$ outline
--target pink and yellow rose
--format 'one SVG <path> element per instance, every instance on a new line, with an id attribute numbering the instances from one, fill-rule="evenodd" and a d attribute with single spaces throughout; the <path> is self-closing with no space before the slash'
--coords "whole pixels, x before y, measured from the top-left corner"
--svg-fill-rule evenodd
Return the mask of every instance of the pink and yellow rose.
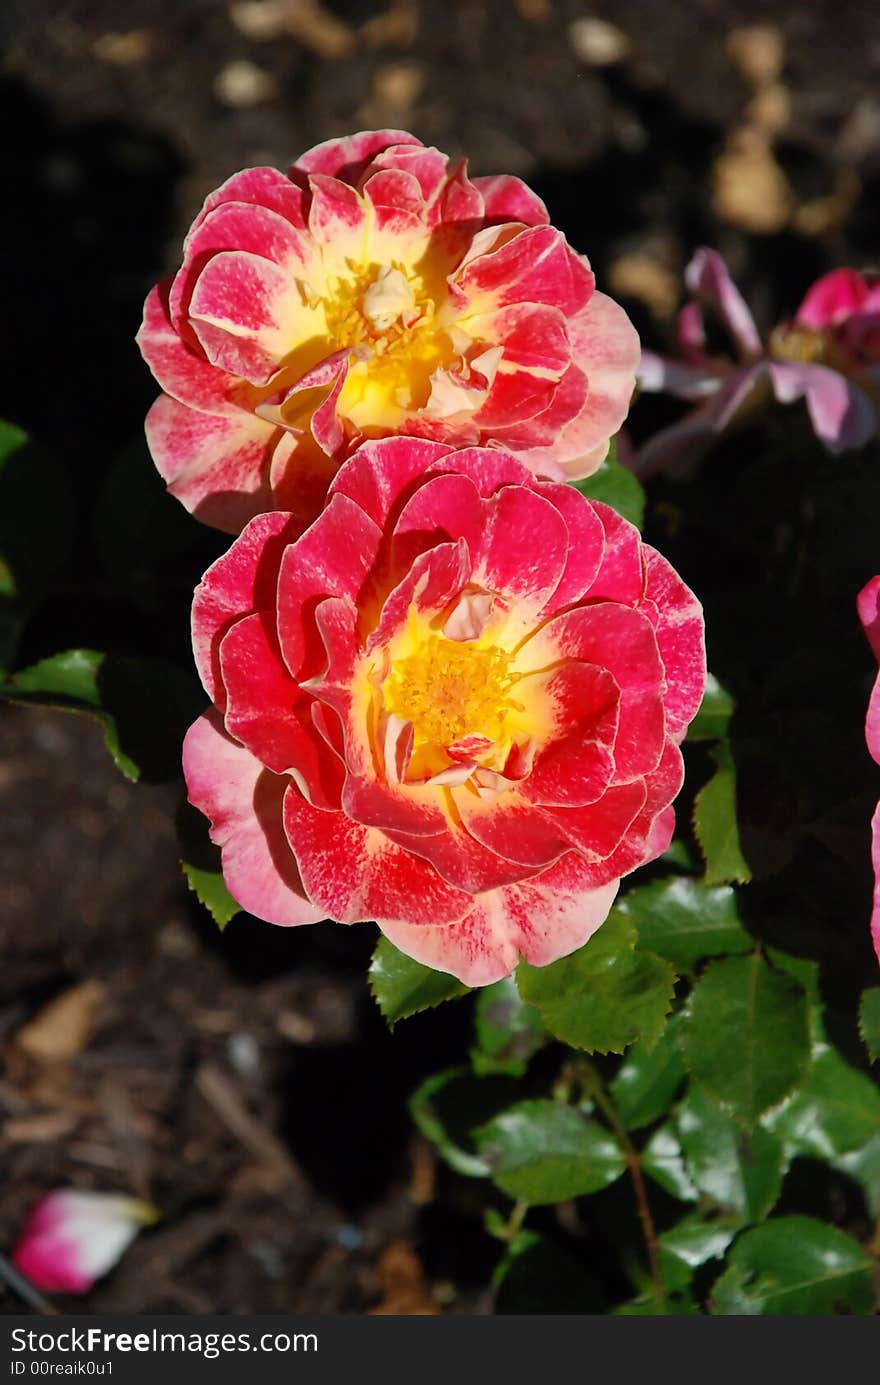
<path id="1" fill-rule="evenodd" d="M 138 343 L 162 391 L 147 418 L 147 436 L 153 459 L 172 493 L 201 520 L 235 534 L 257 513 L 280 508 L 308 524 L 318 514 L 335 471 L 363 440 L 403 433 L 453 444 L 503 446 L 536 473 L 563 480 L 595 471 L 628 409 L 639 358 L 639 340 L 621 307 L 596 290 L 589 264 L 550 224 L 544 203 L 519 180 L 508 176 L 469 178 L 465 168 L 404 132 L 385 130 L 327 142 L 306 153 L 286 174 L 265 166 L 238 173 L 208 197 L 185 241 L 183 266 L 149 295 Z"/>
<path id="2" fill-rule="evenodd" d="M 672 802 L 682 783 L 681 739 L 703 696 L 705 665 L 701 607 L 675 572 L 618 513 L 557 482 L 537 479 L 518 459 L 498 449 L 453 449 L 440 442 L 398 438 L 366 444 L 337 472 L 323 513 L 303 534 L 297 516 L 277 511 L 255 517 L 197 587 L 193 610 L 193 650 L 213 707 L 187 733 L 183 760 L 190 800 L 211 819 L 228 888 L 245 909 L 276 924 L 373 920 L 404 953 L 477 986 L 509 974 L 521 958 L 544 965 L 582 945 L 606 917 L 622 876 L 666 849 L 673 830 Z"/>

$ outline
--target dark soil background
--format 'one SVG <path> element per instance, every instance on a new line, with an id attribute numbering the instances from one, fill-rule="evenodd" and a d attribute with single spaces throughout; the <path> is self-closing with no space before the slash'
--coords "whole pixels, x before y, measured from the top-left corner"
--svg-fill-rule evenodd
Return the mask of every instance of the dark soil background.
<path id="1" fill-rule="evenodd" d="M 486 173 L 506 171 L 526 177 L 653 346 L 663 344 L 689 252 L 701 242 L 722 248 L 764 326 L 793 309 L 814 275 L 835 264 L 876 265 L 880 213 L 880 23 L 874 3 L 804 0 L 795 6 L 730 0 L 626 0 L 590 6 L 569 0 L 251 0 L 127 0 L 61 4 L 8 0 L 0 24 L 5 50 L 0 121 L 6 134 L 0 298 L 4 306 L 0 415 L 24 426 L 70 475 L 80 583 L 52 589 L 25 634 L 21 663 L 75 644 L 187 659 L 187 596 L 219 540 L 189 524 L 166 565 L 91 526 L 113 466 L 152 478 L 140 426 L 155 390 L 132 342 L 147 289 L 177 261 L 181 239 L 206 192 L 241 166 L 284 165 L 314 142 L 360 128 L 401 125 Z M 239 915 L 221 936 L 181 883 L 173 822 L 175 787 L 126 783 L 111 763 L 96 723 L 57 712 L 6 706 L 0 710 L 0 1045 L 0 1247 L 11 1247 L 26 1209 L 46 1189 L 69 1184 L 127 1190 L 154 1200 L 163 1216 L 81 1306 L 102 1312 L 492 1312 L 488 1280 L 498 1247 L 482 1232 L 469 1185 L 446 1174 L 412 1131 L 404 1101 L 421 1077 L 467 1052 L 467 1006 L 449 1006 L 388 1035 L 363 981 L 373 930 L 322 927 L 286 932 Z M 635 409 L 634 435 L 662 416 L 664 405 L 646 401 Z M 23 1306 L 0 1288 L 3 1312 Z"/>

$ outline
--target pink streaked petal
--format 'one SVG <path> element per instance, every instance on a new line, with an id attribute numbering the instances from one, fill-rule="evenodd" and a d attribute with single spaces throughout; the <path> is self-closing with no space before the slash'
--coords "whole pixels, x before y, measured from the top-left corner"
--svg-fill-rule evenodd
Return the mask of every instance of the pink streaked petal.
<path id="1" fill-rule="evenodd" d="M 597 889 L 580 885 L 578 859 L 570 853 L 533 880 L 491 892 L 481 897 L 467 916 L 454 926 L 421 927 L 383 919 L 378 920 L 380 929 L 397 948 L 425 965 L 449 972 L 470 986 L 486 986 L 512 973 L 521 957 L 535 965 L 545 965 L 581 947 L 606 919 L 617 892 L 617 882 Z"/>
<path id="2" fill-rule="evenodd" d="M 580 663 L 571 663 L 554 670 L 544 678 L 544 691 L 555 711 L 555 732 L 537 753 L 530 773 L 520 786 L 520 793 L 527 800 L 540 806 L 580 807 L 595 803 L 607 789 L 615 774 L 614 745 L 618 727 L 620 693 L 614 678 L 605 670 Z"/>
<path id="3" fill-rule="evenodd" d="M 199 276 L 192 293 L 190 315 L 196 332 L 209 360 L 214 364 L 257 385 L 268 383 L 292 343 L 285 340 L 284 325 L 287 318 L 301 309 L 294 279 L 277 265 L 256 255 L 242 251 L 223 251 L 210 258 Z"/>
<path id="4" fill-rule="evenodd" d="M 214 255 L 222 251 L 245 251 L 271 261 L 294 274 L 306 263 L 309 253 L 307 241 L 287 218 L 265 207 L 236 202 L 224 202 L 202 219 L 187 239 L 184 265 L 174 279 L 169 298 L 169 305 L 172 321 L 179 323 L 187 311 L 193 289 L 205 264 Z"/>
<path id="5" fill-rule="evenodd" d="M 395 840 L 401 835 L 409 839 L 434 837 L 448 829 L 448 818 L 442 807 L 439 791 L 430 786 L 409 783 L 404 786 L 387 784 L 374 777 L 375 771 L 372 764 L 366 763 L 367 755 L 363 742 L 359 742 L 356 729 L 349 724 L 350 734 L 346 734 L 346 755 L 351 772 L 346 779 L 342 796 L 342 807 L 350 818 L 364 826 L 377 828 L 394 836 Z"/>
<path id="6" fill-rule="evenodd" d="M 593 582 L 583 595 L 592 600 L 611 600 L 637 605 L 643 596 L 645 579 L 642 561 L 642 544 L 639 532 L 633 524 L 603 502 L 591 501 L 591 505 L 604 530 L 605 541 L 601 564 Z"/>
<path id="7" fill-rule="evenodd" d="M 452 457 L 448 457 L 448 463 L 440 460 L 430 466 L 431 471 L 459 472 L 469 477 L 483 498 L 491 497 L 504 486 L 532 486 L 533 479 L 527 469 L 512 455 L 499 449 L 480 447 L 469 447 L 456 451 Z"/>
<path id="8" fill-rule="evenodd" d="M 494 251 L 472 260 L 455 276 L 455 284 L 472 298 L 488 293 L 499 306 L 524 303 L 542 304 L 559 309 L 568 318 L 584 308 L 592 294 L 595 280 L 587 261 L 570 248 L 561 232 L 546 224 L 527 228 Z"/>
<path id="9" fill-rule="evenodd" d="M 320 449 L 316 447 L 300 434 L 287 430 L 282 430 L 272 456 L 269 478 L 273 507 L 290 513 L 296 517 L 301 532 L 309 527 L 322 511 L 330 484 L 336 471 L 335 463 Z"/>
<path id="10" fill-rule="evenodd" d="M 543 627 L 536 641 L 542 650 L 555 648 L 558 658 L 579 660 L 609 670 L 621 692 L 619 726 L 614 749 L 616 780 L 626 782 L 650 772 L 657 766 L 665 743 L 665 719 L 663 705 L 665 686 L 664 671 L 654 631 L 649 619 L 639 611 L 611 602 L 574 608 L 555 617 Z M 531 641 L 523 651 L 532 649 Z"/>
<path id="11" fill-rule="evenodd" d="M 732 280 L 722 257 L 716 250 L 701 247 L 693 257 L 684 273 L 688 291 L 715 312 L 744 355 L 753 358 L 761 354 L 762 344 L 751 314 L 742 296 Z"/>
<path id="12" fill-rule="evenodd" d="M 450 640 L 465 642 L 479 639 L 490 622 L 495 604 L 494 594 L 477 589 L 464 591 L 443 625 L 443 634 Z M 485 740 L 478 736 L 464 738 L 464 742 L 454 743 L 461 746 L 465 742 Z M 486 742 L 482 749 L 488 749 L 492 742 Z"/>
<path id="13" fill-rule="evenodd" d="M 412 219 L 412 224 L 416 227 L 423 225 L 424 200 L 420 183 L 412 174 L 399 169 L 379 168 L 368 176 L 363 185 L 363 195 L 377 211 L 394 211 Z"/>
<path id="14" fill-rule="evenodd" d="M 226 532 L 235 534 L 255 515 L 272 506 L 269 478 L 272 456 L 281 435 L 276 428 L 242 409 L 232 414 L 212 414 L 193 409 L 166 395 L 160 395 L 149 411 L 145 423 L 147 443 L 154 462 L 168 489 L 196 518 Z"/>
<path id="15" fill-rule="evenodd" d="M 289 788 L 284 801 L 284 826 L 309 894 L 332 919 L 346 923 L 364 921 L 389 913 L 412 922 L 448 924 L 462 917 L 472 905 L 470 896 L 447 885 L 425 861 L 403 849 L 379 832 L 351 821 L 343 812 L 331 818 L 310 806 L 294 785 Z"/>
<path id="16" fill-rule="evenodd" d="M 221 717 L 212 710 L 192 725 L 183 744 L 183 766 L 190 802 L 212 820 L 211 838 L 221 849 L 224 879 L 231 894 L 245 910 L 271 923 L 288 926 L 317 922 L 326 916 L 323 909 L 309 902 L 282 826 L 282 799 L 289 781 L 264 769 L 259 761 L 223 731 Z"/>
<path id="17" fill-rule="evenodd" d="M 406 502 L 394 527 L 394 546 L 395 560 L 400 563 L 413 561 L 418 554 L 441 543 L 463 539 L 472 553 L 479 553 L 483 545 L 483 531 L 486 523 L 485 506 L 471 477 L 452 472 L 427 477 Z"/>
<path id="18" fill-rule="evenodd" d="M 238 740 L 269 769 L 279 774 L 292 773 L 314 806 L 326 809 L 339 808 L 344 767 L 317 735 L 310 714 L 312 699 L 298 688 L 283 663 L 277 643 L 274 614 L 256 613 L 233 624 L 221 641 L 219 655 L 227 702 L 224 720 L 227 731 Z"/>
<path id="19" fill-rule="evenodd" d="M 485 524 L 481 547 L 474 555 L 474 580 L 485 589 L 501 593 L 515 603 L 520 603 L 535 611 L 543 607 L 553 595 L 566 568 L 570 542 L 568 527 L 563 517 L 553 503 L 535 490 L 521 486 L 504 486 L 485 507 Z"/>
<path id="20" fill-rule="evenodd" d="M 317 648 L 314 630 L 314 610 L 317 600 L 328 597 L 346 597 L 357 605 L 378 549 L 381 536 L 377 527 L 361 508 L 346 496 L 332 495 L 323 513 L 282 558 L 278 581 L 278 633 L 284 659 L 293 676 L 302 681 L 318 671 L 322 659 Z"/>
<path id="21" fill-rule="evenodd" d="M 350 256 L 359 261 L 364 247 L 368 224 L 365 206 L 362 198 L 347 184 L 334 178 L 314 173 L 309 180 L 312 193 L 312 199 L 309 214 L 309 229 L 316 242 L 322 247 L 331 249 L 342 258 Z"/>
<path id="22" fill-rule="evenodd" d="M 455 803 L 470 791 L 464 788 L 446 792 L 450 814 L 443 831 L 430 835 L 419 835 L 393 831 L 389 835 L 401 846 L 426 860 L 448 884 L 471 895 L 477 895 L 520 880 L 540 871 L 544 863 L 527 865 L 504 858 L 482 844 L 471 835 L 456 812 Z"/>
<path id="23" fill-rule="evenodd" d="M 520 870 L 539 870 L 558 858 L 570 845 L 566 832 L 551 814 L 538 809 L 513 789 L 496 798 L 486 799 L 466 787 L 454 793 L 455 803 L 465 829 L 475 841 L 502 860 L 516 865 Z"/>
<path id="24" fill-rule="evenodd" d="M 674 831 L 675 816 L 670 804 L 681 789 L 684 776 L 683 761 L 679 750 L 670 740 L 666 746 L 657 768 L 645 781 L 646 798 L 643 806 L 631 823 L 615 850 L 603 861 L 590 868 L 591 881 L 596 885 L 623 876 L 655 859 L 668 848 Z"/>
<path id="25" fill-rule="evenodd" d="M 473 184 L 483 196 L 485 222 L 519 222 L 530 227 L 549 225 L 549 214 L 543 201 L 519 178 L 509 175 L 497 175 L 472 178 Z"/>
<path id="26" fill-rule="evenodd" d="M 869 297 L 869 288 L 864 278 L 853 269 L 844 267 L 834 270 L 818 279 L 809 289 L 795 315 L 795 322 L 802 326 L 819 331 L 835 326 L 861 310 Z"/>
<path id="27" fill-rule="evenodd" d="M 358 450 L 340 469 L 331 487 L 330 495 L 344 495 L 357 504 L 377 526 L 384 528 L 390 516 L 412 486 L 413 481 L 450 454 L 453 449 L 444 443 L 403 437 L 363 443 Z"/>
<path id="28" fill-rule="evenodd" d="M 288 177 L 275 168 L 265 166 L 247 169 L 235 174 L 207 197 L 200 212 L 194 221 L 187 239 L 187 244 L 209 214 L 226 202 L 246 203 L 267 208 L 284 217 L 295 227 L 301 230 L 305 229 L 304 196 L 302 189 L 293 184 Z"/>
<path id="29" fill-rule="evenodd" d="M 373 169 L 401 170 L 415 178 L 419 185 L 424 206 L 423 212 L 427 212 L 430 225 L 437 219 L 433 207 L 446 181 L 449 163 L 448 157 L 435 148 L 399 144 L 383 151 L 375 157 L 371 165 Z"/>
<path id="30" fill-rule="evenodd" d="M 540 449 L 535 454 L 543 466 L 531 468 L 549 476 L 555 476 L 553 457 L 556 451 L 553 446 L 570 423 L 578 418 L 587 405 L 589 390 L 586 374 L 577 365 L 570 365 L 565 371 L 550 398 L 546 409 L 530 418 L 506 427 L 496 425 L 493 429 L 493 442 L 511 450 L 521 457 L 530 453 L 530 449 Z"/>
<path id="31" fill-rule="evenodd" d="M 871 935 L 876 955 L 880 963 L 880 803 L 873 815 L 871 825 L 872 841 L 871 850 L 872 862 L 874 873 L 874 885 L 872 898 Z"/>
<path id="32" fill-rule="evenodd" d="M 784 404 L 805 396 L 810 419 L 817 437 L 833 455 L 863 446 L 877 431 L 877 417 L 873 403 L 858 386 L 830 368 L 822 365 L 781 362 L 772 362 L 767 366 L 777 399 Z"/>
<path id="33" fill-rule="evenodd" d="M 357 183 L 368 164 L 390 146 L 412 146 L 421 147 L 421 143 L 416 137 L 402 130 L 386 129 L 375 131 L 364 131 L 351 136 L 324 141 L 303 154 L 291 168 L 291 174 L 325 174 L 353 185 Z"/>
<path id="34" fill-rule="evenodd" d="M 279 512 L 267 512 L 254 518 L 227 551 L 208 568 L 195 591 L 191 619 L 193 653 L 198 673 L 208 695 L 221 711 L 226 705 L 219 658 L 219 645 L 224 635 L 234 622 L 258 610 L 273 610 L 275 605 L 279 565 L 285 548 L 297 535 L 298 531 L 290 516 Z"/>
<path id="35" fill-rule="evenodd" d="M 152 289 L 145 302 L 143 321 L 136 338 L 143 357 L 162 390 L 184 404 L 214 414 L 238 414 L 239 408 L 234 396 L 241 397 L 247 393 L 240 380 L 220 370 L 209 362 L 198 347 L 185 344 L 171 323 L 168 296 L 171 284 L 169 279 Z"/>
<path id="36" fill-rule="evenodd" d="M 509 370 L 500 368 L 494 379 L 487 400 L 474 415 L 474 420 L 484 433 L 492 433 L 495 428 L 504 429 L 541 414 L 551 406 L 558 381 L 551 376 L 543 376 L 534 374 L 525 369 L 514 367 Z"/>
<path id="37" fill-rule="evenodd" d="M 588 863 L 601 866 L 602 882 L 623 873 L 607 864 L 619 849 L 630 841 L 634 824 L 643 810 L 647 799 L 647 788 L 644 780 L 640 779 L 630 783 L 611 785 L 596 803 L 572 808 L 544 808 L 541 813 L 563 831 L 569 846 L 577 849 Z"/>
<path id="38" fill-rule="evenodd" d="M 379 621 L 367 640 L 366 648 L 368 653 L 385 647 L 404 626 L 411 610 L 428 619 L 439 614 L 456 600 L 471 577 L 472 562 L 467 544 L 463 539 L 452 543 L 444 543 L 421 554 L 414 561 L 406 576 L 390 594 L 383 605 Z"/>
<path id="39" fill-rule="evenodd" d="M 880 765 L 880 673 L 872 686 L 865 722 L 865 734 L 867 746 L 873 759 Z"/>
<path id="40" fill-rule="evenodd" d="M 569 541 L 564 570 L 554 591 L 541 612 L 543 618 L 588 595 L 592 596 L 603 562 L 606 546 L 605 528 L 596 508 L 572 486 L 543 481 L 536 486 L 537 493 L 552 503 L 565 521 L 568 529 Z M 603 594 L 600 586 L 597 590 L 597 596 Z"/>
<path id="41" fill-rule="evenodd" d="M 503 348 L 503 356 L 497 368 L 498 372 L 524 371 L 559 383 L 571 364 L 572 355 L 567 321 L 559 309 L 539 304 L 515 303 L 472 319 L 473 329 L 480 339 L 499 342 Z"/>
<path id="42" fill-rule="evenodd" d="M 704 625 L 701 605 L 665 558 L 645 544 L 643 551 L 646 562 L 646 597 L 657 604 L 659 619 L 655 633 L 665 671 L 667 687 L 664 702 L 668 734 L 677 742 L 682 739 L 690 722 L 698 711 L 705 687 L 706 663 Z"/>

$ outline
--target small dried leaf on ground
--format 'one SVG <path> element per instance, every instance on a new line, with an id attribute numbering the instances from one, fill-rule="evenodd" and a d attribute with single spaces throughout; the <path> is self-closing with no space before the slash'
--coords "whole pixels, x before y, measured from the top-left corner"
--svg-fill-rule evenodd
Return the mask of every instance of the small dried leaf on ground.
<path id="1" fill-rule="evenodd" d="M 629 37 L 620 29 L 608 22 L 594 17 L 585 17 L 574 20 L 569 27 L 569 40 L 576 57 L 581 61 L 592 67 L 612 66 L 622 61 L 628 56 L 631 46 Z"/>
<path id="2" fill-rule="evenodd" d="M 775 158 L 767 140 L 760 132 L 749 127 L 741 127 L 729 135 L 726 151 L 717 158 L 713 170 L 713 209 L 719 218 L 754 234 L 773 234 L 783 229 L 788 223 L 794 208 L 794 195 L 785 174 Z"/>
<path id="3" fill-rule="evenodd" d="M 785 59 L 785 41 L 781 30 L 771 24 L 757 24 L 737 28 L 731 31 L 727 40 L 727 52 L 731 59 L 744 77 L 757 86 L 776 79 L 781 72 Z"/>
<path id="4" fill-rule="evenodd" d="M 375 1315 L 439 1315 L 441 1310 L 429 1292 L 421 1263 L 412 1248 L 402 1241 L 395 1241 L 386 1246 L 381 1253 L 377 1265 L 377 1274 L 382 1290 L 382 1299 L 370 1312 Z"/>
<path id="5" fill-rule="evenodd" d="M 52 999 L 38 1011 L 37 1015 L 16 1033 L 15 1042 L 18 1048 L 34 1058 L 43 1061 L 63 1060 L 74 1057 L 88 1045 L 95 1028 L 98 1011 L 106 995 L 104 986 L 96 981 L 88 981 L 75 986 Z"/>

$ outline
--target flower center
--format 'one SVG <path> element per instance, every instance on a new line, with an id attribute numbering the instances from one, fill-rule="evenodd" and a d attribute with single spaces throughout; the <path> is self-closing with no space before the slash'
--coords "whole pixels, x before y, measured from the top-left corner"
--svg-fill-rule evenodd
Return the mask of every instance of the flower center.
<path id="1" fill-rule="evenodd" d="M 413 653 L 394 660 L 382 687 L 385 709 L 413 725 L 414 749 L 424 746 L 448 747 L 470 735 L 483 737 L 492 742 L 504 741 L 511 731 L 508 724 L 511 714 L 522 710 L 522 705 L 511 696 L 511 690 L 519 677 L 511 672 L 511 655 L 497 645 L 452 640 L 441 634 L 432 633 L 422 640 Z"/>
<path id="2" fill-rule="evenodd" d="M 437 321 L 435 301 L 421 276 L 409 273 L 400 265 L 371 266 L 349 277 L 333 280 L 325 302 L 326 333 L 332 350 L 350 349 L 350 369 L 337 406 L 366 435 L 397 426 L 405 413 L 423 408 L 430 397 L 432 372 L 451 363 L 456 353 L 451 338 Z"/>
<path id="3" fill-rule="evenodd" d="M 847 363 L 846 356 L 830 333 L 817 331 L 799 325 L 781 325 L 773 331 L 770 338 L 770 354 L 774 359 L 805 364 L 824 364 L 845 374 Z"/>

